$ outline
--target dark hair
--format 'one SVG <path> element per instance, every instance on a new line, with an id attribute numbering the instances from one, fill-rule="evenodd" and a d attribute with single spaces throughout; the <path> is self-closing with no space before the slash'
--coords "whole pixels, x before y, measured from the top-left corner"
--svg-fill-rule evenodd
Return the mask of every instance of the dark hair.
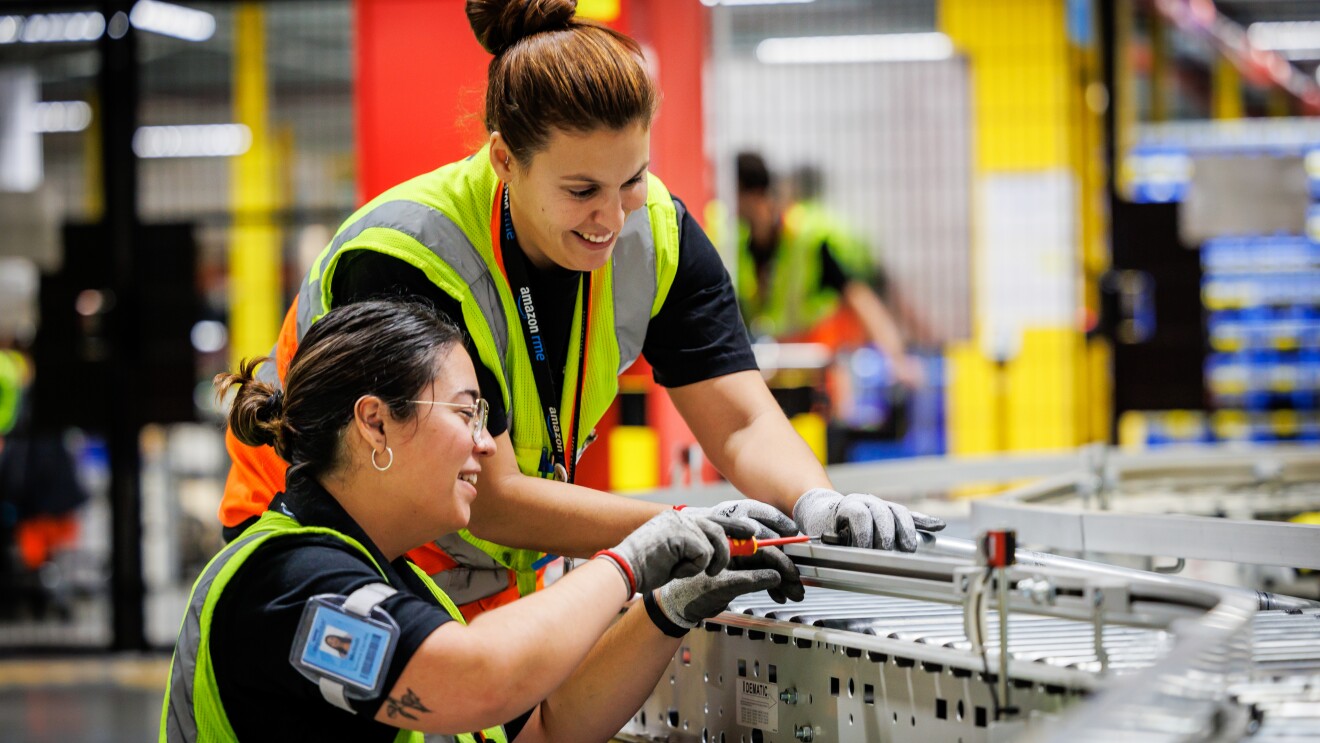
<path id="1" fill-rule="evenodd" d="M 417 412 L 408 402 L 434 380 L 440 356 L 462 340 L 462 333 L 456 325 L 426 302 L 410 300 L 368 300 L 336 308 L 317 321 L 302 339 L 288 369 L 283 392 L 255 375 L 257 367 L 270 358 L 244 359 L 237 373 L 219 373 L 213 382 L 221 396 L 233 385 L 240 385 L 229 413 L 229 426 L 239 441 L 252 446 L 273 445 L 277 454 L 292 466 L 316 477 L 337 464 L 342 431 L 352 418 L 355 401 L 366 394 L 381 398 L 396 418 L 409 421 Z"/>
<path id="2" fill-rule="evenodd" d="M 485 113 L 487 132 L 501 132 L 515 158 L 525 163 L 543 149 L 554 130 L 586 132 L 601 128 L 618 130 L 636 122 L 649 127 L 658 106 L 659 94 L 645 66 L 641 47 L 630 37 L 601 25 L 575 18 L 576 0 L 466 0 L 466 12 L 477 39 L 494 57 L 489 66 Z"/>
<path id="3" fill-rule="evenodd" d="M 746 192 L 763 193 L 769 190 L 771 183 L 771 176 L 768 168 L 763 158 L 758 154 L 751 152 L 742 152 L 737 154 L 736 161 L 737 185 L 739 192 Z"/>

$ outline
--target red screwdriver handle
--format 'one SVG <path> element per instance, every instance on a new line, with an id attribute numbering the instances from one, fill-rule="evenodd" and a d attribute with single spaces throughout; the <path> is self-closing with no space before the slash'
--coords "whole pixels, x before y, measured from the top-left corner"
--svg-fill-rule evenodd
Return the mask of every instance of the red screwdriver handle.
<path id="1" fill-rule="evenodd" d="M 777 546 L 786 544 L 806 542 L 810 540 L 810 536 L 800 535 L 799 536 L 787 537 L 759 540 L 755 538 L 745 539 L 729 539 L 730 549 L 730 555 L 734 557 L 741 556 L 748 556 L 754 554 L 760 547 Z"/>
<path id="2" fill-rule="evenodd" d="M 730 554 L 732 557 L 749 556 L 755 553 L 758 548 L 758 542 L 755 538 L 743 539 L 736 539 L 730 538 L 729 541 Z"/>

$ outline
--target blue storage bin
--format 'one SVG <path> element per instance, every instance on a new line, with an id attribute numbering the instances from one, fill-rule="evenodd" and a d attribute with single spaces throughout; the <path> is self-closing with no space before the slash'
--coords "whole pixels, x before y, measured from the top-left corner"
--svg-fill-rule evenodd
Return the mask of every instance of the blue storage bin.
<path id="1" fill-rule="evenodd" d="M 1248 367 L 1241 355 L 1237 354 L 1212 353 L 1208 355 L 1205 364 L 1205 376 L 1207 388 L 1215 405 L 1223 407 L 1233 407 L 1241 404 L 1249 386 Z"/>
<path id="2" fill-rule="evenodd" d="M 1225 353 L 1245 350 L 1247 346 L 1247 327 L 1242 319 L 1240 311 L 1234 310 L 1226 310 L 1212 313 L 1207 319 L 1207 330 L 1211 347 L 1216 351 Z"/>
<path id="3" fill-rule="evenodd" d="M 915 360 L 921 365 L 926 385 L 910 392 L 904 401 L 907 426 L 900 440 L 865 440 L 850 444 L 844 453 L 845 461 L 867 461 L 904 457 L 942 455 L 946 451 L 945 368 L 941 355 L 917 355 Z M 853 390 L 852 406 L 835 411 L 839 421 L 849 428 L 860 431 L 878 429 L 898 411 L 893 407 L 898 398 L 891 394 L 893 383 L 892 368 L 885 357 L 874 347 L 862 347 L 841 358 Z"/>

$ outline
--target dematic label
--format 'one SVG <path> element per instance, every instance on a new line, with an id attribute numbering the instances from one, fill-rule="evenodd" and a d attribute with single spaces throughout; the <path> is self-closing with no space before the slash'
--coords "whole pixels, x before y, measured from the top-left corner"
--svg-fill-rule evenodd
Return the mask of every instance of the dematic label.
<path id="1" fill-rule="evenodd" d="M 737 721 L 739 725 L 755 728 L 774 733 L 778 731 L 778 720 L 777 707 L 779 700 L 777 685 L 764 683 L 746 678 L 739 678 L 736 707 Z"/>

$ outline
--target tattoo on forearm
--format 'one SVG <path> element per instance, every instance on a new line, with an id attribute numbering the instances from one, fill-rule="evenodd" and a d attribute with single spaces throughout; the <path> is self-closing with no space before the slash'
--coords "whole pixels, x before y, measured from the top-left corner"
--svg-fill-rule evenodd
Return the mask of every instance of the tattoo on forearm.
<path id="1" fill-rule="evenodd" d="M 410 709 L 422 712 L 432 712 L 423 703 L 418 695 L 409 688 L 402 698 L 397 700 L 392 697 L 387 697 L 387 716 L 391 718 L 401 716 L 408 719 L 417 720 L 416 716 L 408 711 Z"/>

